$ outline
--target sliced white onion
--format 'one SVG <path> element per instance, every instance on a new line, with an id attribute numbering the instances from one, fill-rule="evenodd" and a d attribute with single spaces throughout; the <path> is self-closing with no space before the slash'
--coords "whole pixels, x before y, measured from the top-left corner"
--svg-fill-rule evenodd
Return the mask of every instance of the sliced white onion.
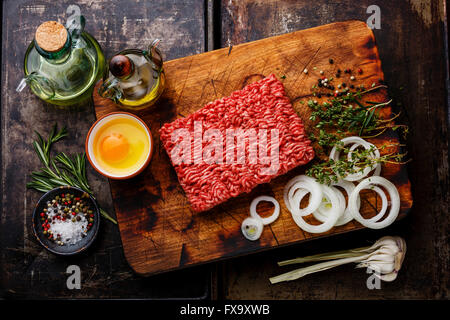
<path id="1" fill-rule="evenodd" d="M 376 186 L 371 186 L 373 187 L 363 188 L 365 189 L 369 189 L 377 193 L 380 197 L 382 202 L 382 206 L 380 211 L 374 217 L 367 219 L 365 219 L 369 222 L 375 222 L 381 219 L 385 214 L 388 208 L 388 200 L 384 191 L 380 188 Z"/>
<path id="2" fill-rule="evenodd" d="M 355 185 L 351 182 L 343 180 L 340 180 L 339 182 L 331 184 L 334 186 L 338 186 L 342 188 L 346 191 L 348 197 L 348 199 L 355 188 Z M 353 220 L 353 216 L 349 213 L 348 205 L 346 205 L 346 208 L 343 215 L 338 220 L 336 226 L 344 225 L 352 220 Z M 359 210 L 360 206 L 360 198 L 358 194 L 357 203 L 357 207 Z"/>
<path id="3" fill-rule="evenodd" d="M 347 155 L 347 158 L 350 162 L 352 159 L 352 154 L 355 149 L 361 146 L 368 150 L 374 147 L 374 151 L 371 153 L 371 157 L 377 160 L 380 156 L 379 150 L 372 144 L 357 136 L 353 136 L 351 137 L 347 137 L 340 140 L 343 144 L 345 146 L 352 144 Z M 379 175 L 381 168 L 378 164 L 373 167 L 368 167 L 364 168 L 364 170 L 353 173 L 349 173 L 345 175 L 344 179 L 348 181 L 357 181 L 362 179 L 368 175 L 371 171 L 375 169 L 375 174 Z M 329 158 L 335 161 L 338 161 L 340 157 L 340 151 L 334 146 L 330 153 Z M 356 167 L 353 169 L 357 170 L 360 168 Z"/>
<path id="4" fill-rule="evenodd" d="M 345 146 L 349 145 L 350 144 L 360 144 L 360 145 L 364 144 L 365 140 L 359 137 L 355 136 L 350 136 L 352 137 L 347 137 L 340 140 L 343 144 Z M 334 146 L 331 151 L 329 157 L 331 159 L 335 160 L 335 161 L 339 160 L 340 155 L 340 151 L 338 151 L 336 146 Z"/>
<path id="5" fill-rule="evenodd" d="M 321 222 L 326 222 L 327 219 L 333 208 L 329 199 L 325 194 L 322 202 L 318 209 L 318 210 L 313 213 L 314 217 Z M 346 201 L 344 196 L 341 192 L 341 191 L 334 187 L 330 186 L 330 189 L 335 193 L 339 200 L 339 218 L 336 223 L 336 226 L 339 222 L 339 219 L 341 219 L 343 215 L 346 208 Z"/>
<path id="6" fill-rule="evenodd" d="M 242 222 L 241 226 L 241 230 L 245 238 L 249 240 L 254 241 L 260 238 L 261 235 L 264 227 L 263 223 L 260 218 L 248 217 Z"/>
<path id="7" fill-rule="evenodd" d="M 372 176 L 380 176 L 381 172 L 381 163 L 377 163 L 373 174 Z"/>
<path id="8" fill-rule="evenodd" d="M 296 189 L 292 196 L 290 197 L 289 198 L 289 202 L 291 206 L 291 208 L 295 208 L 297 202 L 294 202 L 294 197 L 298 197 L 296 198 L 299 202 L 297 203 L 301 203 L 302 199 L 311 192 L 309 190 L 303 189 L 299 188 L 301 189 Z M 291 214 L 301 215 L 296 211 L 297 210 L 290 210 Z M 323 196 L 323 193 L 320 194 Z"/>
<path id="9" fill-rule="evenodd" d="M 285 204 L 290 211 L 290 205 L 288 200 L 288 196 L 287 195 L 290 189 L 302 176 L 303 175 L 298 175 L 289 180 L 285 186 L 284 189 L 283 193 L 283 197 Z"/>
<path id="10" fill-rule="evenodd" d="M 393 184 L 388 180 L 382 177 L 376 176 L 372 176 L 361 181 L 356 187 L 350 196 L 348 205 L 350 212 L 356 221 L 369 228 L 376 229 L 380 229 L 385 227 L 389 225 L 395 221 L 398 215 L 400 208 L 400 199 L 398 191 L 394 184 Z M 383 186 L 389 194 L 391 207 L 389 211 L 388 215 L 384 220 L 380 221 L 373 221 L 371 217 L 371 219 L 366 219 L 362 217 L 357 206 L 357 199 L 360 191 L 364 189 L 368 189 L 376 185 Z"/>
<path id="11" fill-rule="evenodd" d="M 376 186 L 369 188 L 377 193 L 380 197 L 382 202 L 382 206 L 380 211 L 373 217 L 366 221 L 377 221 L 381 219 L 387 211 L 388 205 L 388 201 L 386 195 L 382 189 Z M 355 185 L 351 182 L 342 180 L 337 183 L 333 183 L 332 186 L 339 186 L 344 188 L 349 198 L 351 194 L 355 188 Z M 347 205 L 346 206 L 344 213 L 337 221 L 336 226 L 340 226 L 350 222 L 353 218 Z M 319 221 L 323 221 L 323 216 L 328 212 L 322 210 L 323 204 L 319 208 L 317 212 L 315 212 L 315 216 Z M 359 194 L 358 193 L 357 205 L 358 211 L 360 208 L 361 203 Z M 344 203 L 345 205 L 345 198 Z"/>
<path id="12" fill-rule="evenodd" d="M 292 214 L 293 219 L 300 228 L 310 233 L 321 233 L 325 232 L 329 230 L 334 226 L 338 219 L 341 213 L 339 207 L 340 209 L 340 202 L 334 191 L 328 186 L 322 185 L 323 194 L 330 200 L 332 207 L 330 211 L 326 221 L 319 225 L 312 225 L 308 223 L 304 220 L 302 216 L 298 215 Z M 295 205 L 299 207 L 301 200 L 301 193 L 297 193 L 293 199 Z"/>
<path id="13" fill-rule="evenodd" d="M 285 204 L 289 211 L 291 211 L 291 209 L 288 197 L 288 193 L 291 187 L 297 182 L 302 179 L 303 175 L 299 175 L 294 177 L 290 180 L 289 180 L 287 184 L 285 185 L 283 193 L 283 197 Z"/>
<path id="14" fill-rule="evenodd" d="M 286 206 L 290 212 L 294 215 L 305 216 L 310 214 L 317 210 L 321 203 L 323 194 L 321 185 L 314 179 L 305 175 L 301 175 L 295 177 L 289 181 L 284 189 L 284 193 L 283 195 Z M 304 208 L 300 208 L 300 204 L 301 200 L 308 192 L 310 195 L 308 206 Z M 301 192 L 300 202 L 294 205 L 293 202 L 294 197 L 300 190 L 304 190 L 309 191 L 305 193 Z"/>
<path id="15" fill-rule="evenodd" d="M 371 149 L 369 148 L 374 147 L 374 151 L 371 155 L 373 159 L 379 159 L 380 157 L 380 153 L 377 147 L 374 145 L 364 140 L 367 144 L 366 150 L 367 149 Z M 358 147 L 362 145 L 358 143 L 355 143 L 350 147 L 349 152 L 347 156 L 347 158 L 350 162 L 352 159 L 352 152 Z M 373 175 L 376 176 L 380 176 L 381 170 L 381 163 L 376 163 L 375 167 L 371 167 L 371 170 L 375 169 Z M 361 178 L 359 181 L 362 180 Z"/>
<path id="16" fill-rule="evenodd" d="M 278 217 L 280 213 L 280 206 L 278 202 L 275 198 L 268 196 L 259 196 L 253 200 L 250 206 L 250 213 L 251 217 L 256 218 L 260 218 L 263 224 L 267 225 L 275 221 Z M 270 202 L 274 204 L 274 210 L 271 216 L 264 218 L 260 216 L 258 214 L 256 209 L 259 202 L 262 202 L 260 201 L 265 201 Z"/>

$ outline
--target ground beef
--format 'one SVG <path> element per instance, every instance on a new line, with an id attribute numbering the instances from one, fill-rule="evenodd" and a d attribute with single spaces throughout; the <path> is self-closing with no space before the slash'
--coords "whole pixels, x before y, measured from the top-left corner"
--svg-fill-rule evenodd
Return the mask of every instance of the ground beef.
<path id="1" fill-rule="evenodd" d="M 297 166 L 306 164 L 314 158 L 314 151 L 305 133 L 302 121 L 294 111 L 285 93 L 283 85 L 273 74 L 263 79 L 248 85 L 241 90 L 233 92 L 229 97 L 225 97 L 209 103 L 201 109 L 185 118 L 181 118 L 164 125 L 160 130 L 160 137 L 163 145 L 172 161 L 180 183 L 184 190 L 191 204 L 193 210 L 198 212 L 207 210 L 229 199 L 245 192 L 249 192 L 259 184 L 266 183 L 275 177 L 283 174 Z M 226 160 L 226 152 L 229 147 L 223 140 L 223 152 L 220 161 L 206 163 L 202 161 L 196 163 L 194 157 L 196 153 L 194 149 L 194 126 L 196 122 L 202 124 L 203 133 L 209 129 L 218 129 L 226 138 L 226 129 L 256 130 L 257 133 L 263 129 L 267 129 L 268 155 L 272 149 L 271 129 L 277 129 L 279 138 L 279 163 L 278 170 L 269 174 L 262 173 L 262 169 L 270 166 L 259 161 L 250 163 L 249 156 L 251 142 L 245 144 L 245 163 L 232 163 Z M 172 134 L 178 129 L 187 129 L 191 136 L 191 162 L 179 163 L 175 161 L 173 155 L 180 140 L 172 141 Z M 204 148 L 211 143 L 203 141 L 195 146 Z"/>

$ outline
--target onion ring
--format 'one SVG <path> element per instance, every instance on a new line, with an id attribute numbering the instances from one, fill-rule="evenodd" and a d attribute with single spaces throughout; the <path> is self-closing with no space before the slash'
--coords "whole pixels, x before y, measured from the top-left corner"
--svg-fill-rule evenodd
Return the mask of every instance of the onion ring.
<path id="1" fill-rule="evenodd" d="M 322 187 L 316 180 L 310 177 L 304 175 L 300 175 L 290 180 L 284 189 L 283 197 L 287 208 L 294 215 L 305 216 L 310 214 L 317 210 L 321 203 L 323 194 Z M 308 206 L 304 208 L 300 208 L 300 204 L 301 200 L 307 193 L 311 193 Z M 299 203 L 295 205 L 293 199 L 296 194 L 300 189 L 306 190 L 309 192 L 303 193 L 302 191 Z"/>
<path id="2" fill-rule="evenodd" d="M 345 180 L 341 180 L 341 181 L 332 184 L 332 186 L 337 186 L 343 188 L 346 192 L 348 197 L 348 199 L 355 188 L 355 185 L 351 182 Z M 337 226 L 343 225 L 353 220 L 353 216 L 349 213 L 348 205 L 346 205 L 346 208 L 344 212 L 343 216 L 340 217 L 337 222 L 336 225 Z M 360 202 L 360 198 L 358 195 L 357 202 L 357 207 L 359 211 L 361 200 Z"/>
<path id="3" fill-rule="evenodd" d="M 339 199 L 336 195 L 334 191 L 328 186 L 322 185 L 322 189 L 324 194 L 330 201 L 332 205 L 332 208 L 334 208 L 327 217 L 327 220 L 323 223 L 319 225 L 312 225 L 306 222 L 303 217 L 298 215 L 292 214 L 293 219 L 298 226 L 305 231 L 311 233 L 321 233 L 325 232 L 329 230 L 334 226 L 338 219 L 340 215 L 339 207 L 340 205 Z M 299 206 L 300 205 L 301 197 L 300 198 L 301 193 L 294 195 L 294 203 Z"/>
<path id="4" fill-rule="evenodd" d="M 241 226 L 241 230 L 245 238 L 249 240 L 254 241 L 259 239 L 262 233 L 264 226 L 260 218 L 248 217 L 242 222 Z"/>
<path id="5" fill-rule="evenodd" d="M 375 222 L 381 219 L 385 214 L 387 210 L 388 206 L 388 200 L 384 191 L 380 188 L 376 186 L 374 186 L 370 188 L 363 188 L 365 189 L 369 189 L 377 193 L 380 197 L 382 201 L 382 207 L 380 211 L 374 217 L 367 219 L 365 219 L 369 222 Z"/>
<path id="6" fill-rule="evenodd" d="M 347 137 L 340 140 L 345 146 L 350 144 L 354 144 L 350 148 L 347 157 L 348 161 L 352 161 L 352 153 L 357 147 L 361 146 L 368 150 L 374 147 L 374 152 L 371 152 L 371 157 L 374 159 L 378 159 L 380 156 L 379 150 L 372 144 L 357 136 L 353 136 L 351 137 Z M 354 173 L 348 173 L 342 178 L 348 181 L 357 181 L 362 179 L 368 175 L 371 171 L 375 169 L 376 175 L 379 175 L 381 168 L 378 164 L 372 167 L 367 167 L 362 171 L 358 171 Z M 337 149 L 335 145 L 330 152 L 329 158 L 335 161 L 338 161 L 340 157 L 340 153 Z M 358 167 L 355 167 L 355 171 L 359 169 Z"/>
<path id="7" fill-rule="evenodd" d="M 380 229 L 385 227 L 393 223 L 396 219 L 398 215 L 400 208 L 400 199 L 398 191 L 394 184 L 388 180 L 382 177 L 376 176 L 372 176 L 361 181 L 356 187 L 350 196 L 348 205 L 350 212 L 355 220 L 356 220 L 364 226 L 374 229 Z M 388 215 L 384 220 L 380 221 L 373 221 L 371 217 L 371 219 L 366 219 L 362 217 L 357 206 L 357 199 L 360 191 L 375 185 L 379 185 L 384 187 L 387 191 L 389 193 L 391 205 Z"/>
<path id="8" fill-rule="evenodd" d="M 369 150 L 373 145 L 374 149 L 374 153 L 371 154 L 374 159 L 376 159 L 380 158 L 380 153 L 377 147 L 374 145 L 366 141 L 365 142 L 367 143 Z M 351 155 L 354 150 L 358 147 L 362 145 L 358 143 L 355 143 L 350 147 L 349 152 L 347 156 L 347 158 L 350 162 L 352 160 Z M 381 163 L 378 163 L 374 166 L 376 167 L 371 167 L 371 170 L 375 169 L 373 175 L 376 176 L 380 176 L 381 170 Z M 359 180 L 359 181 L 363 179 L 363 178 Z M 368 175 L 370 172 L 369 170 Z"/>
<path id="9" fill-rule="evenodd" d="M 324 195 L 324 199 L 328 200 L 326 202 L 322 201 L 322 202 L 318 209 L 313 214 L 316 219 L 323 223 L 327 220 L 331 210 L 333 210 L 332 205 L 329 201 L 329 198 Z M 346 209 L 346 201 L 344 196 L 341 191 L 334 187 L 330 186 L 330 189 L 335 193 L 339 200 L 339 213 L 340 211 L 339 217 L 335 225 L 342 225 L 338 222 L 343 216 Z M 329 204 L 330 208 L 326 208 Z M 353 219 L 351 216 L 349 218 Z"/>
<path id="10" fill-rule="evenodd" d="M 386 195 L 382 189 L 376 186 L 374 186 L 369 189 L 376 192 L 379 195 L 382 201 L 382 207 L 380 211 L 373 217 L 366 220 L 369 222 L 375 222 L 379 220 L 383 217 L 387 210 L 388 206 L 388 201 Z M 338 190 L 332 187 L 333 191 L 337 191 L 338 198 L 343 201 L 345 210 L 343 214 L 339 218 L 335 225 L 336 226 L 340 226 L 345 224 L 354 219 L 350 212 L 348 206 L 346 206 L 345 198 L 342 200 L 343 194 Z M 314 212 L 314 216 L 318 221 L 324 222 L 328 214 L 328 210 L 324 208 L 324 203 L 323 201 L 318 210 Z M 349 198 L 355 187 L 353 183 L 343 180 L 341 181 L 346 183 L 331 184 L 333 185 L 331 186 L 340 184 L 346 191 Z M 358 194 L 357 207 L 359 211 L 360 205 L 360 198 Z M 345 185 L 349 189 L 346 189 L 342 186 Z M 353 185 L 350 187 L 347 183 Z M 370 188 L 363 188 L 368 189 Z"/>
<path id="11" fill-rule="evenodd" d="M 250 207 L 250 213 L 251 217 L 261 219 L 262 223 L 266 225 L 273 223 L 278 217 L 280 213 L 280 206 L 278 202 L 275 198 L 268 196 L 259 196 L 252 201 Z M 273 213 L 268 217 L 264 218 L 259 215 L 256 210 L 257 206 L 261 201 L 265 201 L 273 203 L 275 207 Z"/>

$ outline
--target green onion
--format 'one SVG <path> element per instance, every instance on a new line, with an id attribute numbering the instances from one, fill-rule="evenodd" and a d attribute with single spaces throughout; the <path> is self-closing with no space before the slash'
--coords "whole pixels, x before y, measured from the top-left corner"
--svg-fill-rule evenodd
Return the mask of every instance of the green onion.
<path id="1" fill-rule="evenodd" d="M 338 266 L 354 262 L 357 263 L 357 268 L 368 268 L 374 270 L 377 277 L 384 281 L 393 281 L 397 276 L 403 262 L 406 252 L 406 243 L 404 239 L 400 237 L 394 237 L 386 236 L 378 240 L 372 246 L 349 250 L 339 251 L 278 262 L 278 265 L 282 266 L 286 265 L 316 261 L 331 260 L 295 270 L 273 277 L 269 279 L 272 284 L 287 281 L 295 280 L 310 274 L 326 270 Z"/>

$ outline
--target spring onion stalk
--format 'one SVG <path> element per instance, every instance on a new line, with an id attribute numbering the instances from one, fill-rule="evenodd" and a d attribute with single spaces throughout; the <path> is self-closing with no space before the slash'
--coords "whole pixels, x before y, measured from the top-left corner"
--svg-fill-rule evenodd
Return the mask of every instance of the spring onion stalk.
<path id="1" fill-rule="evenodd" d="M 321 261 L 332 260 L 344 258 L 358 257 L 362 255 L 362 252 L 366 252 L 363 251 L 372 247 L 368 246 L 352 250 L 344 250 L 327 253 L 320 254 L 304 257 L 287 260 L 279 262 L 278 263 L 279 266 L 283 266 L 287 265 L 304 263 L 308 262 Z"/>
<path id="2" fill-rule="evenodd" d="M 391 281 L 395 280 L 403 262 L 406 252 L 406 243 L 403 238 L 387 236 L 380 239 L 371 246 L 348 250 L 338 251 L 299 258 L 279 262 L 278 265 L 282 266 L 286 265 L 316 261 L 331 260 L 294 270 L 268 279 L 273 284 L 285 281 L 290 281 L 295 280 L 310 274 L 330 269 L 344 264 L 353 263 L 357 263 L 356 268 L 368 268 L 374 270 L 377 277 L 384 281 Z"/>

